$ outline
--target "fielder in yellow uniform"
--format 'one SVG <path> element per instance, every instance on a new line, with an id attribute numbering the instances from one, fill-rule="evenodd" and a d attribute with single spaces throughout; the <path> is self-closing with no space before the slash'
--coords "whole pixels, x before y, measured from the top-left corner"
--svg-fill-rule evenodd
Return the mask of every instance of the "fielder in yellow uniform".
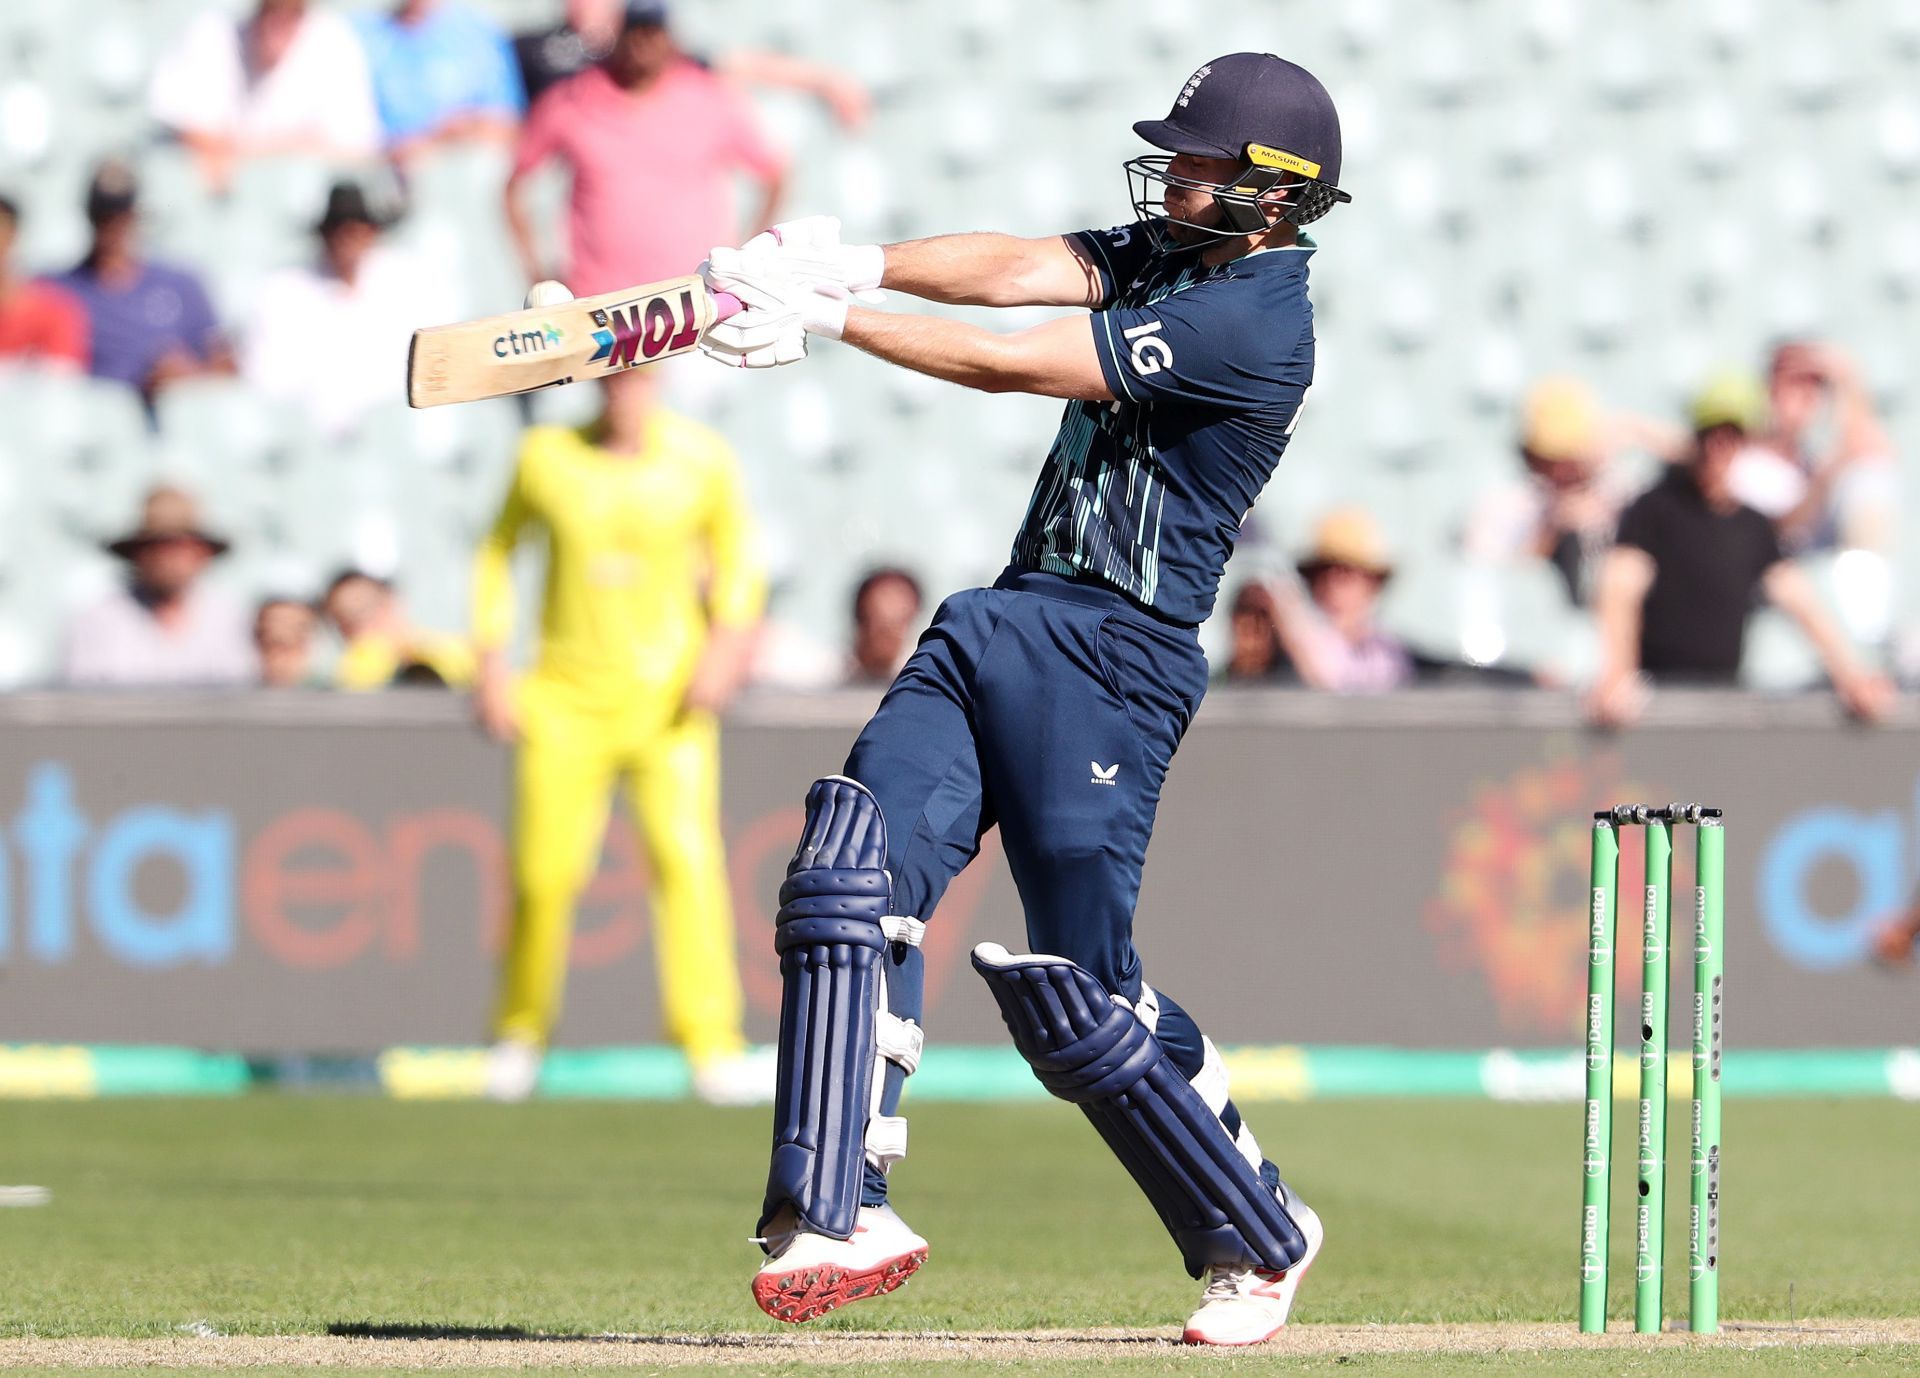
<path id="1" fill-rule="evenodd" d="M 475 634 L 482 661 L 476 700 L 482 721 L 497 737 L 518 742 L 513 811 L 514 914 L 501 985 L 488 1092 L 502 1100 L 526 1096 L 537 1078 L 540 1055 L 559 1016 L 577 898 L 595 870 L 615 783 L 626 784 L 652 874 L 652 913 L 666 1028 L 694 1066 L 696 1090 L 713 1099 L 755 1099 L 742 1031 L 742 1000 L 719 816 L 717 714 L 739 684 L 766 594 L 742 480 L 734 455 L 721 436 L 653 404 L 653 380 L 636 370 L 606 380 L 603 417 L 586 428 L 538 427 L 527 431 L 509 492 L 475 563 Z M 509 560 L 516 545 L 534 527 L 546 536 L 547 558 L 538 662 L 517 685 L 510 680 L 505 653 L 514 614 Z"/>

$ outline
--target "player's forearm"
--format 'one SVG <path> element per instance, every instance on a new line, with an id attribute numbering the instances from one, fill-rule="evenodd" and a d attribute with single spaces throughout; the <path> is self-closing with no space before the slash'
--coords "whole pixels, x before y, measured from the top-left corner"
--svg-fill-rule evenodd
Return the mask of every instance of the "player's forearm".
<path id="1" fill-rule="evenodd" d="M 1061 238 L 1027 239 L 980 231 L 886 245 L 882 287 L 947 304 L 998 306 L 1045 304 L 1076 305 L 1098 299 L 1097 282 L 1089 287 L 1086 273 Z"/>
<path id="2" fill-rule="evenodd" d="M 849 309 L 841 340 L 888 362 L 933 377 L 990 393 L 1023 392 L 1053 397 L 1104 400 L 1110 396 L 1102 382 L 1058 365 L 1045 351 L 1028 348 L 1030 334 L 1000 335 L 963 321 L 927 316 L 889 313 L 854 306 Z"/>

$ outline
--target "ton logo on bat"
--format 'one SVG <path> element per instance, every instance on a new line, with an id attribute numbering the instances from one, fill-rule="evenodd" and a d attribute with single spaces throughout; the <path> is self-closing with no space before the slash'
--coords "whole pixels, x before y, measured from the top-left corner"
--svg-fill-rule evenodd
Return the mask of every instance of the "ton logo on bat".
<path id="1" fill-rule="evenodd" d="M 591 311 L 597 348 L 588 362 L 606 361 L 609 370 L 631 367 L 637 363 L 692 346 L 698 336 L 699 317 L 691 290 L 680 292 L 678 322 L 667 298 L 657 297 L 642 304 Z"/>

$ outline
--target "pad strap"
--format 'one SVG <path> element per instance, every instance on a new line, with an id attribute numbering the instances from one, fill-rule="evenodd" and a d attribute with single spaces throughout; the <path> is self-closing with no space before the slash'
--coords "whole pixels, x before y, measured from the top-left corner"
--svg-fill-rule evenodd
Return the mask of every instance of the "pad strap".
<path id="1" fill-rule="evenodd" d="M 880 1056 L 900 1067 L 909 1076 L 917 1071 L 924 1045 L 924 1032 L 920 1026 L 912 1021 L 901 1018 L 882 1010 L 877 1023 L 877 1049 Z"/>
<path id="2" fill-rule="evenodd" d="M 922 946 L 926 924 L 917 918 L 899 915 L 886 915 L 881 920 L 882 930 L 889 942 L 903 944 L 916 948 Z"/>

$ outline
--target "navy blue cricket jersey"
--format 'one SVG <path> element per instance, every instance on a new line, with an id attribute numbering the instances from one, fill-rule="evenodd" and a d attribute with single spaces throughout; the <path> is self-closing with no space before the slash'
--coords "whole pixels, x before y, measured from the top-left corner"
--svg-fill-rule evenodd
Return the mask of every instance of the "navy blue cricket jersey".
<path id="1" fill-rule="evenodd" d="M 1314 341 L 1306 275 L 1311 241 L 1210 266 L 1200 262 L 1200 249 L 1171 245 L 1146 222 L 1072 235 L 1101 273 L 1104 305 L 1092 317 L 1095 346 L 1115 402 L 1069 402 L 1012 550 L 1012 567 L 1104 583 L 1169 621 L 1196 626 L 1208 616 L 1239 528 L 1280 460 L 1314 370 Z"/>

